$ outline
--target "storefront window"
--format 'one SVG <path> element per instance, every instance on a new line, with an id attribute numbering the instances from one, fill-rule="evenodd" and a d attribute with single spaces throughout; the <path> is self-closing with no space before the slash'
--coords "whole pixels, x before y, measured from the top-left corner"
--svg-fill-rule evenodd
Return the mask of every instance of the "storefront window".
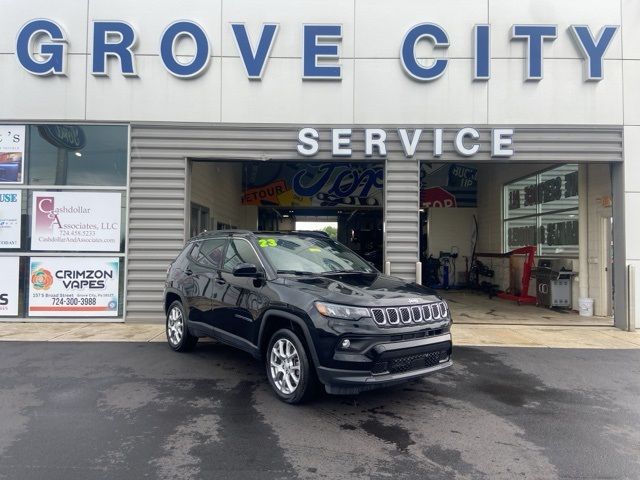
<path id="1" fill-rule="evenodd" d="M 4 140 L 0 146 L 0 270 L 4 271 L 0 279 L 0 320 L 35 318 L 39 320 L 67 318 L 99 319 L 123 317 L 124 268 L 126 229 L 128 150 L 128 127 L 99 125 L 49 125 L 0 125 L 0 137 Z"/>
<path id="2" fill-rule="evenodd" d="M 34 125 L 29 127 L 28 166 L 28 182 L 33 185 L 125 186 L 127 175 L 127 144 L 128 130 L 126 126 L 77 125 Z"/>
<path id="3" fill-rule="evenodd" d="M 543 171 L 519 180 L 504 185 L 504 222 L 505 244 L 507 252 L 519 247 L 531 245 L 537 246 L 539 255 L 578 256 L 578 165 L 570 164 Z"/>

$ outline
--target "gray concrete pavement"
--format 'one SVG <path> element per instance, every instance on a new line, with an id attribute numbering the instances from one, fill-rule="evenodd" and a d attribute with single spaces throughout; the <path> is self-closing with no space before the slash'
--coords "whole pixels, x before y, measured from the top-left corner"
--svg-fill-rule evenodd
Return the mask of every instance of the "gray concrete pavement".
<path id="1" fill-rule="evenodd" d="M 175 354 L 162 343 L 86 343 L 0 342 L 0 479 L 55 479 L 304 478 L 461 478 L 465 479 L 640 478 L 640 350 L 456 347 L 454 367 L 433 377 L 402 386 L 349 397 L 322 396 L 311 404 L 293 408 L 278 401 L 270 392 L 261 366 L 247 355 L 213 342 L 200 344 L 193 354 Z"/>

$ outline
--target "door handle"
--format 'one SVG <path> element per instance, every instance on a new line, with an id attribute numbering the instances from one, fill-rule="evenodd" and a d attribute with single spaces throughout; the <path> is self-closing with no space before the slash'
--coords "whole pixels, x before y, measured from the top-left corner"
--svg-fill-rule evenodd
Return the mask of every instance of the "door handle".
<path id="1" fill-rule="evenodd" d="M 215 278 L 215 283 L 219 285 L 224 285 L 228 283 L 223 279 L 219 278 L 218 278 L 216 280 Z"/>
<path id="2" fill-rule="evenodd" d="M 190 269 L 185 270 L 184 272 L 187 276 L 191 276 L 193 273 L 194 272 Z"/>

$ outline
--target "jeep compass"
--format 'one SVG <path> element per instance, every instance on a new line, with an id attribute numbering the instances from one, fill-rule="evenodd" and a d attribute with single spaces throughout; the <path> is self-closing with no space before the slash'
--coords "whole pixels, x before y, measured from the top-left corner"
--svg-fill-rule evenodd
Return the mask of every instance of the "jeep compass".
<path id="1" fill-rule="evenodd" d="M 205 233 L 190 240 L 168 269 L 164 297 L 167 341 L 172 350 L 182 352 L 192 349 L 200 337 L 210 337 L 243 350 L 264 361 L 267 378 L 276 395 L 285 402 L 298 403 L 312 396 L 316 386 L 322 384 L 328 393 L 352 394 L 405 381 L 429 374 L 451 365 L 451 315 L 447 304 L 430 289 L 395 277 L 384 275 L 352 251 L 320 232 L 273 232 L 221 231 Z"/>

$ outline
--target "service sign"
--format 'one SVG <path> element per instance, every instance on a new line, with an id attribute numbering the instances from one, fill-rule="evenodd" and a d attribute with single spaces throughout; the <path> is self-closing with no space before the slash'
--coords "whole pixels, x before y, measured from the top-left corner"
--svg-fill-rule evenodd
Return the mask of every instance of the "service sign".
<path id="1" fill-rule="evenodd" d="M 3 273 L 0 276 L 0 317 L 14 316 L 18 316 L 19 282 L 19 257 L 0 257 L 0 271 Z"/>
<path id="2" fill-rule="evenodd" d="M 22 192 L 19 190 L 0 190 L 0 249 L 16 249 L 21 247 L 21 234 Z"/>
<path id="3" fill-rule="evenodd" d="M 0 184 L 21 184 L 23 181 L 26 127 L 17 125 L 0 125 Z"/>
<path id="4" fill-rule="evenodd" d="M 32 223 L 31 246 L 32 250 L 49 251 L 107 251 L 116 252 L 120 250 L 121 227 L 121 193 L 87 192 L 34 192 L 32 206 Z"/>
<path id="5" fill-rule="evenodd" d="M 30 265 L 28 316 L 37 317 L 113 317 L 118 315 L 119 293 L 119 258 L 75 258 L 71 257 L 41 258 L 32 257 Z"/>

